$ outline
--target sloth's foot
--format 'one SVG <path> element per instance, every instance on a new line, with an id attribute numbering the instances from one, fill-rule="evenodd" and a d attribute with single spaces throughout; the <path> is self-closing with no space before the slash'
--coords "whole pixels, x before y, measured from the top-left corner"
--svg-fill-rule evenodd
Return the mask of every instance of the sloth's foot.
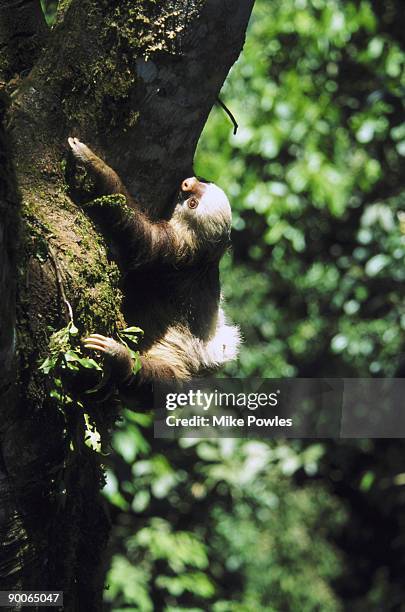
<path id="1" fill-rule="evenodd" d="M 70 147 L 75 158 L 82 162 L 86 163 L 91 161 L 94 155 L 90 148 L 88 147 L 77 138 L 69 137 L 68 139 L 68 143 Z"/>
<path id="2" fill-rule="evenodd" d="M 105 358 L 105 368 L 111 381 L 117 384 L 127 381 L 132 375 L 133 362 L 129 351 L 127 347 L 112 338 L 95 333 L 83 340 L 85 348 L 101 352 Z"/>

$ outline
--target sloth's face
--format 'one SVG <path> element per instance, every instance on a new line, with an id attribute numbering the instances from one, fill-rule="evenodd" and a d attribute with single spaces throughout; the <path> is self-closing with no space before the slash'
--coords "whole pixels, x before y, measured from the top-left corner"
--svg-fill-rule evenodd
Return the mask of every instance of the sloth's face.
<path id="1" fill-rule="evenodd" d="M 228 199 L 223 190 L 213 183 L 204 182 L 194 177 L 190 177 L 182 182 L 179 195 L 179 199 L 174 212 L 174 217 L 185 221 L 195 228 L 196 231 L 200 230 L 207 234 L 212 234 L 213 239 L 224 232 L 229 233 L 231 225 L 231 208 Z"/>

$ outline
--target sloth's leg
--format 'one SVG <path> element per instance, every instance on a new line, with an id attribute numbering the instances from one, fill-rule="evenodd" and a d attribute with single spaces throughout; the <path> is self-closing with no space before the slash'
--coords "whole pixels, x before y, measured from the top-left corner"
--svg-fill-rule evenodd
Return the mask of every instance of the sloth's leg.
<path id="1" fill-rule="evenodd" d="M 126 197 L 128 205 L 131 205 L 132 200 L 130 195 L 116 172 L 110 167 L 100 158 L 86 145 L 77 138 L 69 137 L 68 142 L 72 152 L 75 158 L 84 165 L 86 169 L 93 174 L 96 180 L 100 195 L 122 194 Z"/>
<path id="2" fill-rule="evenodd" d="M 171 326 L 167 330 L 164 336 L 149 349 L 141 358 L 142 367 L 137 375 L 137 377 L 142 384 L 151 381 L 174 381 L 187 380 L 198 373 L 201 369 L 202 362 L 201 345 L 199 341 L 192 335 L 188 329 L 182 326 Z"/>
<path id="3" fill-rule="evenodd" d="M 140 385 L 151 382 L 166 381 L 173 381 L 180 380 L 183 378 L 175 365 L 166 360 L 146 355 L 141 357 L 141 368 L 137 374 L 137 384 Z M 123 385 L 123 390 L 126 390 Z"/>

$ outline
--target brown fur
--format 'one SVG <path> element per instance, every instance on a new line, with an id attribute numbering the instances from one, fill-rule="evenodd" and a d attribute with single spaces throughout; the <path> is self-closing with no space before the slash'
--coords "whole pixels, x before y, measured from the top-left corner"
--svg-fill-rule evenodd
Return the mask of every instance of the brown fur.
<path id="1" fill-rule="evenodd" d="M 135 380 L 129 373 L 130 357 L 115 340 L 94 334 L 84 341 L 88 348 L 103 352 L 109 360 L 114 362 L 115 378 L 121 386 L 146 383 L 162 379 L 175 379 L 182 380 L 216 370 L 225 362 L 236 357 L 239 343 L 239 333 L 237 328 L 227 323 L 220 304 L 219 262 L 228 244 L 231 224 L 231 210 L 225 194 L 212 183 L 205 183 L 192 177 L 183 181 L 172 217 L 169 221 L 152 222 L 129 194 L 116 173 L 79 140 L 70 138 L 69 143 L 74 154 L 96 178 L 100 194 L 120 193 L 126 197 L 127 206 L 105 205 L 96 200 L 91 208 L 95 218 L 117 251 L 117 256 L 125 273 L 123 290 L 125 295 L 124 312 L 129 323 L 138 325 L 145 331 L 140 346 L 142 367 Z"/>

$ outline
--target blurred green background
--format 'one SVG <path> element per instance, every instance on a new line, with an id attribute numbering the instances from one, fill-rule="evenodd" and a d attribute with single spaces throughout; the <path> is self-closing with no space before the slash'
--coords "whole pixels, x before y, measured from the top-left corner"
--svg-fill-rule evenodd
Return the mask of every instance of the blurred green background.
<path id="1" fill-rule="evenodd" d="M 214 108 L 201 138 L 196 159 L 196 173 L 215 181 L 230 195 L 234 213 L 233 248 L 221 267 L 228 314 L 240 325 L 244 339 L 239 362 L 229 367 L 226 374 L 245 377 L 338 376 L 399 376 L 404 373 L 405 302 L 403 298 L 405 227 L 405 191 L 404 52 L 405 8 L 400 0 L 382 2 L 325 0 L 256 0 L 244 50 L 220 94 L 240 125 L 235 137 L 229 119 L 219 106 Z M 250 612 L 255 611 L 372 611 L 405 610 L 405 448 L 401 440 L 313 441 L 262 442 L 237 440 L 167 442 L 153 439 L 150 416 L 126 411 L 114 437 L 115 453 L 108 458 L 108 481 L 105 493 L 113 521 L 105 610 Z M 55 2 L 47 4 L 51 22 Z"/>

